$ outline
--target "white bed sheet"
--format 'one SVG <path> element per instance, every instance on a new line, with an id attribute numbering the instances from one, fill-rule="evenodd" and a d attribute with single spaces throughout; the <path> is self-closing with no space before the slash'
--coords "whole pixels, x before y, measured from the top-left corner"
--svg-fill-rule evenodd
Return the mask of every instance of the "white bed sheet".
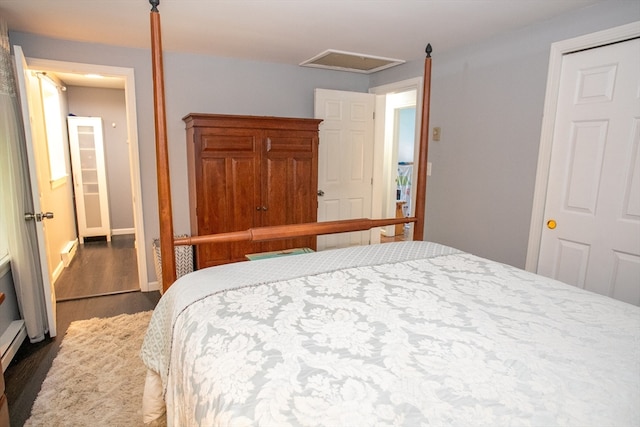
<path id="1" fill-rule="evenodd" d="M 423 242 L 405 242 L 325 252 L 211 268 L 180 278 L 161 299 L 152 319 L 142 350 L 142 359 L 163 386 L 156 394 L 166 399 L 168 425 L 595 425 L 639 425 L 640 421 L 640 308 L 442 246 Z"/>

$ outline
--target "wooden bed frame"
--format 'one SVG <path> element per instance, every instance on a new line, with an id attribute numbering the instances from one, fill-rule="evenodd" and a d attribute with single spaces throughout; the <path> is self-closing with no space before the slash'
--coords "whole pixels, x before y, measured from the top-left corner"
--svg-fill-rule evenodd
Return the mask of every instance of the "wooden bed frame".
<path id="1" fill-rule="evenodd" d="M 262 241 L 354 231 L 360 231 L 383 226 L 408 223 L 414 223 L 413 240 L 423 240 L 426 193 L 428 140 L 431 77 L 431 44 L 427 45 L 424 69 L 424 81 L 422 103 L 422 116 L 416 190 L 415 216 L 406 218 L 372 219 L 367 218 L 274 226 L 253 228 L 249 230 L 183 238 L 174 238 L 166 123 L 164 84 L 160 15 L 157 7 L 161 0 L 148 0 L 152 6 L 150 15 L 155 124 L 156 146 L 156 164 L 158 195 L 162 280 L 164 292 L 176 279 L 176 270 L 174 246 L 244 241 Z"/>

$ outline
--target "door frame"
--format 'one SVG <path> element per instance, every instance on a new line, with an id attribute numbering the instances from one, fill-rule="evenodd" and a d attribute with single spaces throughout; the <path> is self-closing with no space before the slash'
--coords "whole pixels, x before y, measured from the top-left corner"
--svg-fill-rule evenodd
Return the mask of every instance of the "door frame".
<path id="1" fill-rule="evenodd" d="M 629 24 L 553 43 L 551 46 L 541 133 L 530 227 L 525 269 L 532 272 L 537 271 L 541 239 L 544 225 L 544 213 L 548 182 L 556 114 L 560 87 L 560 78 L 563 55 L 582 50 L 594 48 L 640 36 L 640 20 Z"/>
<path id="2" fill-rule="evenodd" d="M 145 241 L 140 164 L 136 107 L 134 68 L 121 67 L 61 61 L 27 57 L 26 60 L 29 68 L 57 72 L 85 74 L 98 74 L 124 78 L 125 85 L 125 103 L 127 122 L 127 136 L 129 144 L 129 167 L 131 178 L 133 205 L 134 227 L 136 255 L 140 290 L 144 292 L 156 290 L 150 286 L 148 278 L 147 258 L 144 241 Z"/>
<path id="3" fill-rule="evenodd" d="M 417 77 L 370 88 L 368 92 L 376 95 L 374 134 L 374 166 L 372 208 L 372 218 L 385 218 L 387 208 L 384 204 L 385 199 L 382 195 L 388 192 L 395 192 L 395 187 L 391 188 L 391 181 L 385 183 L 385 176 L 389 176 L 389 169 L 391 165 L 386 164 L 385 154 L 386 110 L 386 97 L 390 94 L 416 90 L 416 113 L 415 126 L 414 160 L 412 182 L 416 183 L 419 159 L 418 153 L 419 149 L 418 141 L 420 133 L 422 117 L 422 105 L 418 100 L 422 99 L 423 87 L 423 81 L 422 77 Z M 410 215 L 415 216 L 416 185 L 412 185 L 411 193 L 412 207 Z M 413 223 L 411 223 L 409 236 L 413 236 Z M 392 211 L 395 213 L 395 206 Z"/>

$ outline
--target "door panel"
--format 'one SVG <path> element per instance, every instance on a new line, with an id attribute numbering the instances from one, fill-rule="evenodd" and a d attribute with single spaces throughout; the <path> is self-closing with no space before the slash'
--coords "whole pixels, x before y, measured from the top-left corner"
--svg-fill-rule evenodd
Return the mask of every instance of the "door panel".
<path id="1" fill-rule="evenodd" d="M 545 219 L 548 225 L 543 229 L 538 267 L 539 273 L 582 288 L 640 305 L 640 163 L 638 159 L 640 107 L 640 39 L 623 42 L 567 55 L 563 59 L 563 63 L 545 209 Z"/>
<path id="2" fill-rule="evenodd" d="M 199 174 L 195 179 L 202 184 L 196 197 L 197 209 L 198 233 L 202 235 L 249 229 L 253 226 L 257 216 L 255 201 L 259 199 L 259 172 L 260 164 L 259 157 L 253 149 L 260 142 L 251 131 L 222 129 L 202 133 L 196 140 L 202 146 L 194 148 L 200 152 L 201 167 L 197 169 Z M 196 245 L 196 256 L 198 268 L 229 262 L 243 261 L 245 254 L 259 252 L 259 244 L 248 242 L 237 242 L 233 243 Z"/>
<path id="3" fill-rule="evenodd" d="M 20 46 L 14 46 L 15 59 L 18 84 L 20 95 L 27 150 L 27 157 L 29 165 L 34 213 L 42 212 L 47 206 L 41 206 L 39 184 L 36 172 L 37 168 L 34 151 L 33 132 L 30 119 L 31 115 L 29 101 L 35 95 L 29 92 L 32 77 L 29 70 L 22 50 Z M 44 229 L 44 225 L 42 221 L 36 221 L 36 229 L 37 243 L 40 256 L 40 273 L 41 273 L 49 333 L 51 337 L 57 336 L 56 313 L 56 303 L 55 290 L 50 279 L 46 246 Z"/>
<path id="4" fill-rule="evenodd" d="M 266 133 L 265 140 L 263 170 L 263 194 L 261 218 L 260 225 L 277 225 L 316 222 L 317 216 L 317 205 L 315 193 L 317 188 L 317 153 L 318 141 L 316 132 L 283 132 L 271 130 Z M 263 243 L 262 251 L 272 251 L 284 248 L 307 247 L 316 249 L 315 240 L 312 236 L 293 239 Z"/>
<path id="5" fill-rule="evenodd" d="M 315 100 L 315 117 L 323 120 L 320 129 L 320 142 L 318 166 L 318 188 L 324 194 L 318 197 L 318 221 L 325 221 L 371 217 L 374 128 L 373 113 L 375 96 L 367 93 L 361 93 L 316 89 Z M 371 231 L 363 231 L 322 236 L 318 236 L 318 249 L 322 249 L 369 244 Z"/>

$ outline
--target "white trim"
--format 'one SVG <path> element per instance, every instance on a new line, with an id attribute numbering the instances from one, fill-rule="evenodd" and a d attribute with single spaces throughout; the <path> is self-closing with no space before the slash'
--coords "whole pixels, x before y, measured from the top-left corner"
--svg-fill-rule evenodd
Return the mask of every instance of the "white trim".
<path id="1" fill-rule="evenodd" d="M 127 129 L 129 146 L 131 179 L 134 214 L 134 225 L 136 242 L 145 242 L 144 223 L 142 200 L 142 191 L 140 171 L 140 162 L 136 108 L 134 68 L 130 68 L 60 61 L 35 58 L 26 58 L 30 68 L 61 72 L 87 74 L 99 74 L 107 76 L 122 77 L 125 81 L 125 100 L 127 120 Z M 144 244 L 136 244 L 136 253 L 140 290 L 149 291 L 146 248 Z"/>
<path id="2" fill-rule="evenodd" d="M 406 62 L 405 60 L 383 57 L 366 54 L 330 49 L 329 49 L 311 58 L 300 63 L 300 66 L 333 70 L 353 72 L 367 74 L 371 74 L 395 66 L 403 64 Z M 386 61 L 386 63 L 374 68 L 369 69 L 353 67 L 344 67 L 329 63 L 315 62 L 323 59 L 333 54 L 350 57 L 351 57 L 352 61 L 364 61 L 368 59 L 382 61 Z"/>
<path id="3" fill-rule="evenodd" d="M 537 268 L 544 218 L 544 212 L 552 147 L 560 79 L 563 55 L 573 52 L 613 43 L 640 36 L 640 20 L 633 23 L 554 43 L 551 46 L 548 74 L 540 142 L 531 220 L 525 270 L 536 272 Z"/>
<path id="4" fill-rule="evenodd" d="M 57 281 L 64 270 L 65 266 L 61 258 L 55 267 L 52 273 L 51 281 L 51 285 L 54 286 Z"/>
<path id="5" fill-rule="evenodd" d="M 135 228 L 122 228 L 120 229 L 112 229 L 111 231 L 111 235 L 113 236 L 118 235 L 122 235 L 135 234 Z"/>

